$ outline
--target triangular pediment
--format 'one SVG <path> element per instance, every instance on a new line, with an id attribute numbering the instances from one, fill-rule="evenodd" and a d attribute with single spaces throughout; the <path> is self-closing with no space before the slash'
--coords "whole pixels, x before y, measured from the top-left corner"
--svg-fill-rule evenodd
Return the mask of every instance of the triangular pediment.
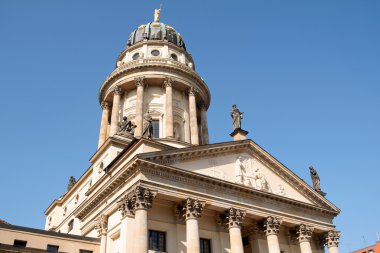
<path id="1" fill-rule="evenodd" d="M 231 183 L 235 183 L 245 187 L 249 187 L 255 190 L 269 193 L 278 196 L 321 207 L 338 213 L 339 209 L 309 186 L 305 182 L 267 152 L 251 140 L 243 140 L 245 141 L 232 142 L 207 145 L 167 151 L 144 154 L 142 158 L 181 169 L 197 173 L 221 180 Z"/>

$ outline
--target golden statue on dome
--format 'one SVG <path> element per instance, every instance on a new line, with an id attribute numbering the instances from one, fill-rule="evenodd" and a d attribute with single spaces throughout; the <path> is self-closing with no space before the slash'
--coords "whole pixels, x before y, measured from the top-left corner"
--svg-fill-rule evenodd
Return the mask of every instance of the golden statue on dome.
<path id="1" fill-rule="evenodd" d="M 154 22 L 159 22 L 159 16 L 161 12 L 162 8 L 162 3 L 160 6 L 160 9 L 155 9 L 154 18 Z"/>

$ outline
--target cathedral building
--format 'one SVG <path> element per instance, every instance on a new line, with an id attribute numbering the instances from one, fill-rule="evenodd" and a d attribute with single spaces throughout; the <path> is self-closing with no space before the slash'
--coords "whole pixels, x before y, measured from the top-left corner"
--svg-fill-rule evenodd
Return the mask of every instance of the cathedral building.
<path id="1" fill-rule="evenodd" d="M 59 252 L 82 253 L 229 253 L 323 253 L 325 248 L 331 253 L 337 253 L 340 233 L 334 228 L 333 220 L 341 211 L 326 198 L 319 186 L 318 173 L 310 167 L 313 180 L 312 187 L 252 140 L 246 138 L 247 132 L 241 128 L 241 113 L 236 105 L 232 106 L 231 117 L 233 124 L 231 141 L 210 144 L 207 120 L 207 111 L 210 104 L 211 93 L 205 81 L 197 74 L 195 61 L 187 50 L 183 38 L 174 28 L 159 21 L 160 10 L 156 10 L 154 21 L 140 26 L 130 34 L 125 50 L 118 56 L 115 68 L 101 85 L 98 97 L 102 112 L 97 150 L 90 159 L 91 165 L 78 180 L 71 177 L 67 190 L 63 195 L 52 202 L 45 212 L 46 218 L 45 231 L 0 223 L 0 252 Z"/>

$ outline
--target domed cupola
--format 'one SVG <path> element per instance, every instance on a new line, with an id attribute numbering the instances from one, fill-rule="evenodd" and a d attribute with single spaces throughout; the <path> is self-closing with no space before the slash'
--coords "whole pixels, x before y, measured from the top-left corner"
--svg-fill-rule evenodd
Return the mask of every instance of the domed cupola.
<path id="1" fill-rule="evenodd" d="M 128 42 L 126 47 L 129 47 L 135 44 L 144 40 L 161 40 L 169 42 L 173 44 L 186 50 L 185 44 L 180 34 L 172 27 L 161 22 L 151 22 L 147 24 L 140 26 L 130 34 Z"/>

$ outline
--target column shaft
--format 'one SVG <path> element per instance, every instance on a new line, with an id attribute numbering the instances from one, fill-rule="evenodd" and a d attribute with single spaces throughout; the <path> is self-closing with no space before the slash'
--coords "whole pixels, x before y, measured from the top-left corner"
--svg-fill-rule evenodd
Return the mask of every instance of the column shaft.
<path id="1" fill-rule="evenodd" d="M 173 115 L 172 96 L 172 81 L 168 81 L 171 79 L 168 79 L 166 80 L 165 81 L 166 96 L 165 103 L 165 121 L 166 137 L 171 138 L 175 137 L 174 136 L 173 131 Z"/>
<path id="2" fill-rule="evenodd" d="M 144 92 L 144 88 L 143 81 L 140 82 L 136 81 L 137 83 L 137 89 L 136 108 L 135 124 L 136 124 L 135 132 L 134 136 L 137 137 L 141 137 L 143 133 L 143 110 Z"/>
<path id="3" fill-rule="evenodd" d="M 330 246 L 332 247 L 328 247 L 328 252 L 331 253 L 339 253 L 339 249 L 338 246 Z"/>
<path id="4" fill-rule="evenodd" d="M 207 122 L 206 107 L 205 105 L 202 105 L 201 110 L 201 125 L 202 131 L 201 129 L 202 137 L 202 144 L 208 144 L 209 142 L 209 138 Z"/>
<path id="5" fill-rule="evenodd" d="M 135 246 L 135 253 L 147 253 L 148 251 L 148 230 L 147 213 L 147 209 L 137 209 L 135 213 L 135 238 L 134 242 Z"/>
<path id="6" fill-rule="evenodd" d="M 191 219 L 187 219 L 186 222 L 186 235 L 187 249 L 187 253 L 200 253 L 200 240 L 199 235 L 198 220 L 197 218 L 193 218 Z"/>
<path id="7" fill-rule="evenodd" d="M 312 253 L 312 251 L 311 246 L 309 241 L 304 241 L 300 242 L 300 245 L 301 253 Z"/>
<path id="8" fill-rule="evenodd" d="M 98 148 L 105 142 L 107 134 L 107 130 L 109 114 L 109 107 L 108 103 L 103 103 L 102 106 L 103 109 L 102 110 L 101 124 L 100 131 L 99 135 Z"/>
<path id="9" fill-rule="evenodd" d="M 101 236 L 101 240 L 100 251 L 98 252 L 102 253 L 106 253 L 107 241 L 107 236 L 106 234 L 102 234 Z"/>
<path id="10" fill-rule="evenodd" d="M 269 253 L 280 253 L 280 248 L 277 234 L 269 234 L 271 235 L 267 235 L 268 249 Z"/>
<path id="11" fill-rule="evenodd" d="M 198 127 L 197 119 L 196 102 L 195 95 L 194 91 L 190 90 L 189 95 L 189 104 L 190 122 L 191 141 L 192 144 L 197 145 L 199 144 L 199 140 Z"/>
<path id="12" fill-rule="evenodd" d="M 119 118 L 120 118 L 119 114 L 119 110 L 121 93 L 122 93 L 120 88 L 118 87 L 117 86 L 114 90 L 114 94 L 112 110 L 111 118 L 110 135 L 112 137 L 118 131 L 119 127 Z"/>
<path id="13" fill-rule="evenodd" d="M 190 131 L 190 125 L 189 108 L 189 99 L 187 99 L 185 103 L 184 114 L 184 134 L 185 142 L 189 143 L 191 142 Z"/>
<path id="14" fill-rule="evenodd" d="M 231 253 L 244 253 L 244 250 L 242 240 L 241 231 L 240 227 L 234 226 L 229 229 L 230 237 Z"/>

